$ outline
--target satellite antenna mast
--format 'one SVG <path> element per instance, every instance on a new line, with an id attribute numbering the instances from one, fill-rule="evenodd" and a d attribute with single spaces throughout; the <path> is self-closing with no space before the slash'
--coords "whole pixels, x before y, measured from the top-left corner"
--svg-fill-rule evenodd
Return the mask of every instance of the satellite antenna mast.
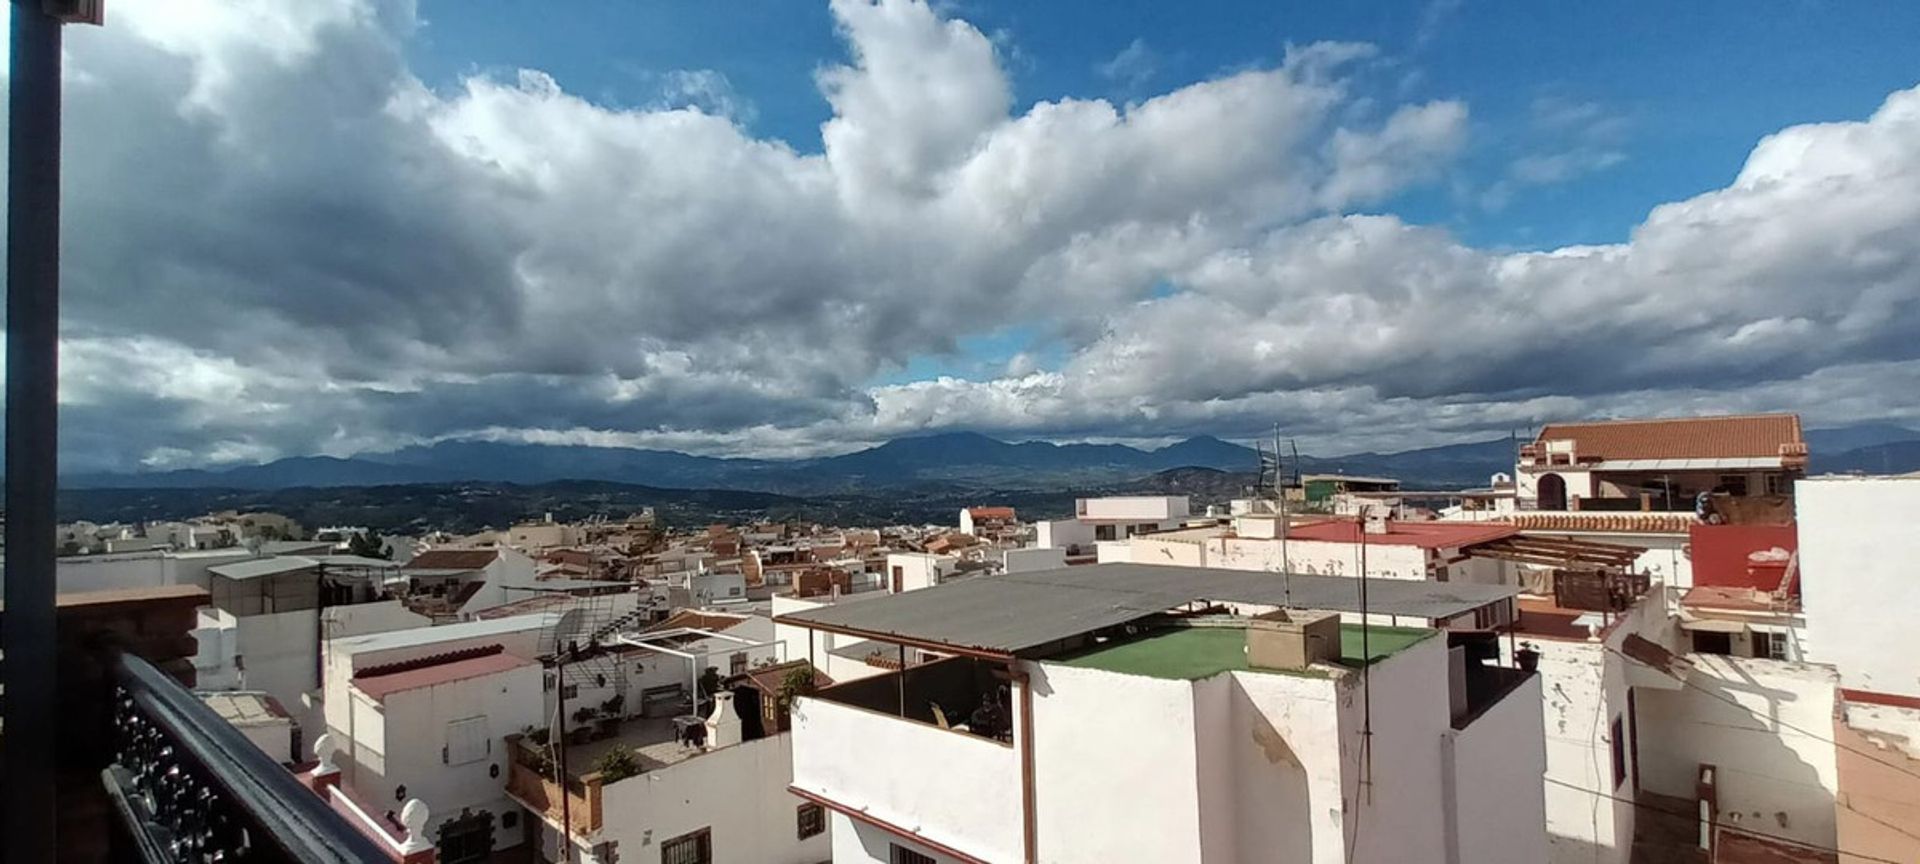
<path id="1" fill-rule="evenodd" d="M 617 691 L 624 691 L 625 679 L 614 665 L 608 663 L 600 643 L 609 624 L 607 606 L 590 598 L 575 598 L 541 635 L 539 654 L 553 664 L 556 696 L 555 716 L 549 728 L 548 745 L 561 789 L 563 864 L 574 862 L 570 796 L 564 793 L 569 779 L 567 756 L 567 691 L 571 681 L 591 680 L 601 688 L 611 679 Z"/>
<path id="2" fill-rule="evenodd" d="M 1276 423 L 1274 427 L 1274 490 L 1278 503 L 1277 528 L 1282 560 L 1281 565 L 1284 605 L 1291 610 L 1290 573 L 1291 569 L 1288 551 L 1288 539 L 1290 532 L 1290 526 L 1284 468 L 1280 455 L 1280 426 Z M 1297 454 L 1295 460 L 1297 466 Z"/>

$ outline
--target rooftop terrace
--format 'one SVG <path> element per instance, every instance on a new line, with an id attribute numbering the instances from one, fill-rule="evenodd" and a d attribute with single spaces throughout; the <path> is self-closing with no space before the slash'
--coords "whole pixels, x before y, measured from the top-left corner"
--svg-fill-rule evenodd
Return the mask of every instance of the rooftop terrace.
<path id="1" fill-rule="evenodd" d="M 1248 671 L 1245 629 L 1236 627 L 1206 626 L 1198 627 L 1178 627 L 1137 639 L 1116 641 L 1051 661 L 1074 667 L 1098 669 L 1124 674 L 1183 680 L 1204 679 L 1224 671 Z M 1342 624 L 1340 665 L 1355 669 L 1363 665 L 1363 655 L 1375 663 L 1429 637 L 1438 631 L 1420 628 L 1371 627 L 1364 639 L 1360 625 Z M 1285 674 L 1322 675 L 1318 670 L 1263 670 Z M 1369 650 L 1362 653 L 1363 640 Z"/>

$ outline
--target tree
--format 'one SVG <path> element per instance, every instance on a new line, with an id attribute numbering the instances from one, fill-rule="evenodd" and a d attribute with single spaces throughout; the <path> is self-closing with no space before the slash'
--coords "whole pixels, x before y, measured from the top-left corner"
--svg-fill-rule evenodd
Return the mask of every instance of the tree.
<path id="1" fill-rule="evenodd" d="M 354 533 L 349 537 L 348 546 L 349 554 L 361 557 L 383 559 L 391 558 L 391 550 L 387 549 L 384 539 L 380 536 L 376 530 L 368 529 L 367 531 Z"/>
<path id="2" fill-rule="evenodd" d="M 602 784 L 611 784 L 641 773 L 640 763 L 631 750 L 625 747 L 617 747 L 604 753 L 596 762 L 595 770 L 601 775 Z"/>
<path id="3" fill-rule="evenodd" d="M 776 695 L 776 702 L 780 711 L 784 713 L 790 710 L 795 700 L 800 697 L 812 695 L 816 690 L 815 672 L 811 665 L 804 662 L 783 674 Z"/>

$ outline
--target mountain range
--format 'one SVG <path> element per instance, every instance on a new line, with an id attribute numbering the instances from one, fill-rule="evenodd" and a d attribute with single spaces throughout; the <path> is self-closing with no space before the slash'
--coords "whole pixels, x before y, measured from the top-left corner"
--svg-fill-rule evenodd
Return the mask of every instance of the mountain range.
<path id="1" fill-rule="evenodd" d="M 1114 444 L 1009 443 L 976 433 L 960 432 L 896 439 L 868 449 L 832 457 L 786 460 L 711 457 L 649 449 L 454 441 L 345 458 L 309 456 L 230 468 L 65 476 L 61 486 L 68 489 L 218 489 L 257 490 L 476 482 L 526 484 L 584 480 L 684 489 L 712 489 L 816 496 L 904 490 L 948 495 L 974 489 L 1054 489 L 1111 486 L 1181 467 L 1251 474 L 1258 465 L 1254 449 L 1208 436 L 1195 437 L 1153 450 Z M 1297 469 L 1303 473 L 1348 473 L 1396 477 L 1408 488 L 1458 488 L 1485 485 L 1492 473 L 1512 470 L 1514 441 L 1505 438 L 1388 453 L 1365 452 L 1329 457 L 1301 456 Z M 1920 470 L 1920 433 L 1887 423 L 1808 431 L 1813 473 L 1856 471 L 1891 473 Z"/>

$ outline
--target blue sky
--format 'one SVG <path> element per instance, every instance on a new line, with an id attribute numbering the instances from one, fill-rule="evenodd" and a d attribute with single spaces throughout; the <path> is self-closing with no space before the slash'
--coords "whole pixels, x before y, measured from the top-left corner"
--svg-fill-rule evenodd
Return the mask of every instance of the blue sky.
<path id="1" fill-rule="evenodd" d="M 476 439 L 653 447 L 721 455 L 785 456 L 847 451 L 902 435 L 958 429 L 1017 439 L 1159 441 L 1199 434 L 1242 439 L 1281 425 L 1311 452 L 1380 451 L 1491 437 L 1556 419 L 1795 410 L 1813 427 L 1919 418 L 1920 361 L 1920 2 L 1518 4 L 1467 2 L 1156 3 L 879 0 L 528 3 L 503 0 L 180 0 L 116 6 L 109 26 L 69 32 L 66 214 L 88 237 L 64 256 L 62 412 L 70 466 L 167 469 Z"/>
<path id="2" fill-rule="evenodd" d="M 1522 250 L 1621 242 L 1653 206 L 1724 186 L 1760 137 L 1791 124 L 1863 117 L 1892 91 L 1920 81 L 1920 2 L 1656 2 L 1514 5 L 1456 0 L 1408 2 L 1248 2 L 1187 4 L 1096 0 L 1026 3 L 970 1 L 936 4 L 945 14 L 966 19 L 993 38 L 1012 79 L 1016 114 L 1038 101 L 1085 97 L 1129 103 L 1245 68 L 1276 66 L 1288 45 L 1348 40 L 1378 45 L 1381 53 L 1355 75 L 1365 100 L 1459 99 L 1471 109 L 1470 145 L 1445 183 L 1408 190 L 1371 208 L 1447 229 L 1476 247 Z M 815 71 L 847 57 L 825 4 L 798 2 L 585 2 L 562 16 L 516 1 L 422 0 L 419 14 L 426 23 L 408 48 L 415 71 L 431 86 L 453 87 L 462 77 L 537 67 L 566 89 L 607 105 L 635 107 L 688 103 L 669 82 L 676 73 L 709 69 L 722 75 L 744 109 L 736 116 L 750 132 L 817 154 L 830 107 L 813 80 Z M 869 379 L 877 386 L 942 375 L 991 379 L 1019 354 L 1056 359 L 1064 350 L 1033 327 L 1009 327 L 961 339 L 957 351 L 920 354 Z M 1514 164 L 1531 158 L 1538 167 L 1531 182 L 1512 177 Z"/>
<path id="3" fill-rule="evenodd" d="M 1287 45 L 1328 40 L 1370 42 L 1383 51 L 1361 80 L 1383 99 L 1458 98 L 1472 108 L 1472 144 L 1462 163 L 1462 181 L 1484 192 L 1515 158 L 1566 146 L 1565 131 L 1539 128 L 1536 105 L 1589 106 L 1619 131 L 1605 145 L 1625 156 L 1615 165 L 1516 193 L 1504 207 L 1491 207 L 1462 189 L 1418 190 L 1380 206 L 1416 221 L 1445 224 L 1476 245 L 1523 249 L 1622 241 L 1650 207 L 1724 185 L 1759 138 L 1790 124 L 1863 117 L 1892 91 L 1920 82 L 1920 2 L 1655 2 L 1513 4 L 1480 2 L 1260 2 L 1178 3 L 1093 0 L 1023 3 L 968 1 L 935 5 L 976 25 L 996 41 L 1013 79 L 1017 112 L 1037 101 L 1070 97 L 1134 101 L 1241 68 L 1275 66 Z M 548 71 L 567 90 L 613 105 L 643 106 L 663 99 L 661 77 L 677 70 L 717 70 L 754 108 L 747 128 L 807 152 L 820 151 L 819 127 L 832 113 L 813 80 L 815 70 L 847 57 L 825 4 L 804 2 L 583 2 L 556 16 L 537 4 L 488 0 L 422 0 L 419 13 L 427 23 L 408 49 L 417 73 L 432 85 L 451 85 L 464 75 L 526 67 Z M 1102 74 L 1138 40 L 1142 62 Z"/>

